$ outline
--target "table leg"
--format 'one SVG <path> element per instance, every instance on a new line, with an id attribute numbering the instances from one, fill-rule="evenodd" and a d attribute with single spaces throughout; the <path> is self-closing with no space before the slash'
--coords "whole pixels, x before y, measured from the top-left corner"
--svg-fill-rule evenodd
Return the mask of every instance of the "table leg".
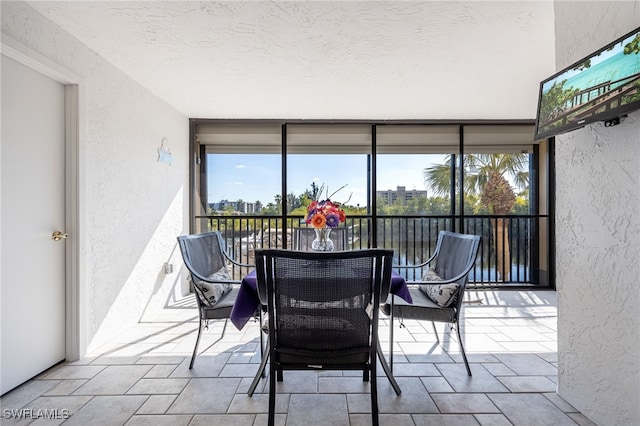
<path id="1" fill-rule="evenodd" d="M 377 343 L 377 351 L 379 360 L 386 375 L 395 391 L 397 395 L 401 395 L 401 390 L 392 373 L 387 363 L 385 358 L 379 340 Z"/>
<path id="2" fill-rule="evenodd" d="M 266 364 L 269 358 L 269 354 L 270 350 L 269 346 L 269 342 L 267 339 L 266 347 L 263 353 L 262 360 L 257 372 L 249 389 L 247 393 L 251 397 L 255 391 L 256 388 L 260 380 L 263 376 L 265 370 Z"/>

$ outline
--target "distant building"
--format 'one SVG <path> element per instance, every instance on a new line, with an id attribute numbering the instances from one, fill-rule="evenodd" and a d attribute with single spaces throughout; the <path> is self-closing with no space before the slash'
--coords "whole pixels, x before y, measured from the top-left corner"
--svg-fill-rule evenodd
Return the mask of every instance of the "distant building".
<path id="1" fill-rule="evenodd" d="M 215 212 L 221 212 L 230 210 L 236 213 L 251 214 L 258 214 L 261 212 L 261 208 L 254 203 L 250 202 L 246 202 L 241 200 L 235 201 L 230 201 L 225 199 L 215 203 L 209 203 L 209 208 Z"/>
<path id="2" fill-rule="evenodd" d="M 225 211 L 230 209 L 233 211 L 237 211 L 237 202 L 224 199 L 225 200 L 220 200 L 219 202 L 211 203 L 209 205 L 210 209 L 216 212 L 220 212 Z"/>
<path id="3" fill-rule="evenodd" d="M 409 200 L 415 199 L 419 197 L 427 197 L 427 190 L 417 190 L 415 189 L 407 191 L 405 186 L 397 186 L 396 190 L 377 191 L 377 198 L 382 200 L 388 205 L 393 205 L 398 199 L 402 205 L 406 205 Z"/>
<path id="4" fill-rule="evenodd" d="M 237 201 L 237 211 L 238 211 L 245 214 L 256 214 L 260 213 L 261 208 L 260 210 L 259 206 L 256 206 L 256 203 L 240 201 Z"/>

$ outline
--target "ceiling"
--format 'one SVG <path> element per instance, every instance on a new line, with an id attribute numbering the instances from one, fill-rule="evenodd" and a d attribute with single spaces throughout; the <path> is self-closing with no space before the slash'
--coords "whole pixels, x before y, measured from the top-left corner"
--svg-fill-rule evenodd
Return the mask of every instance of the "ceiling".
<path id="1" fill-rule="evenodd" d="M 172 1 L 168 2 L 148 1 L 39 1 L 28 4 L 143 86 L 186 116 L 194 118 L 280 118 L 296 114 L 305 119 L 305 110 L 324 118 L 350 115 L 370 118 L 413 118 L 403 108 L 436 119 L 438 113 L 451 114 L 446 109 L 434 107 L 429 95 L 443 97 L 442 81 L 449 78 L 452 69 L 474 74 L 478 82 L 468 83 L 466 74 L 456 78 L 461 82 L 452 88 L 462 95 L 473 88 L 483 98 L 492 90 L 490 79 L 517 86 L 500 95 L 508 99 L 522 82 L 514 80 L 512 68 L 532 72 L 547 65 L 531 63 L 530 54 L 547 47 L 539 41 L 540 18 L 535 10 L 541 2 L 357 1 Z M 518 118 L 533 118 L 537 75 L 527 87 L 526 115 L 511 106 Z M 457 118 L 466 118 L 486 108 L 456 102 Z M 500 57 L 503 64 L 499 72 L 480 63 L 487 54 Z M 529 52 L 519 52 L 522 45 L 529 45 Z M 425 74 L 432 83 L 425 84 Z"/>

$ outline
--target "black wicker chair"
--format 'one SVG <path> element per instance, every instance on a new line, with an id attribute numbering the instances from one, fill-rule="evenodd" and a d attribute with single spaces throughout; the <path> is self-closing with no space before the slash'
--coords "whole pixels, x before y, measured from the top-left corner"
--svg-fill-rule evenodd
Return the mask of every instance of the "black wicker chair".
<path id="1" fill-rule="evenodd" d="M 293 249 L 300 251 L 311 251 L 312 242 L 316 237 L 315 229 L 311 227 L 301 227 L 293 229 Z M 337 227 L 332 229 L 329 238 L 334 242 L 334 251 L 343 251 L 349 249 L 348 236 L 349 227 Z"/>
<path id="2" fill-rule="evenodd" d="M 434 322 L 442 322 L 449 323 L 456 328 L 459 343 L 465 365 L 469 376 L 472 375 L 461 338 L 459 320 L 463 304 L 463 298 L 470 271 L 474 266 L 480 243 L 480 236 L 441 231 L 439 234 L 435 252 L 428 260 L 418 265 L 406 266 L 394 266 L 394 269 L 406 269 L 431 267 L 422 277 L 422 281 L 406 281 L 414 303 L 410 304 L 395 296 L 390 297 L 383 308 L 384 313 L 391 316 L 390 333 L 393 333 L 393 318 L 423 320 L 431 321 L 438 343 L 440 342 Z M 391 369 L 393 365 L 393 348 L 391 348 L 390 359 Z"/>
<path id="3" fill-rule="evenodd" d="M 274 425 L 276 381 L 281 380 L 283 370 L 317 370 L 322 369 L 345 370 L 362 370 L 364 379 L 370 381 L 373 426 L 378 424 L 377 385 L 376 363 L 378 357 L 382 357 L 378 340 L 378 322 L 380 301 L 386 300 L 389 292 L 392 264 L 393 250 L 377 249 L 320 253 L 273 249 L 269 250 L 256 250 L 256 265 L 258 293 L 263 304 L 267 306 L 269 338 L 268 355 L 264 357 L 259 372 L 269 359 L 269 410 L 268 425 Z M 388 376 L 396 392 L 400 395 L 400 390 L 392 376 Z"/>
<path id="4" fill-rule="evenodd" d="M 225 319 L 221 336 L 214 344 L 223 338 L 226 328 L 241 281 L 232 279 L 228 269 L 229 264 L 244 268 L 253 268 L 254 265 L 237 262 L 227 254 L 225 242 L 220 232 L 216 232 L 179 236 L 178 241 L 184 263 L 189 272 L 197 302 L 199 314 L 199 329 L 189 369 L 193 368 L 202 331 L 208 327 L 209 320 Z M 263 346 L 263 338 L 261 332 L 260 336 L 261 349 Z"/>

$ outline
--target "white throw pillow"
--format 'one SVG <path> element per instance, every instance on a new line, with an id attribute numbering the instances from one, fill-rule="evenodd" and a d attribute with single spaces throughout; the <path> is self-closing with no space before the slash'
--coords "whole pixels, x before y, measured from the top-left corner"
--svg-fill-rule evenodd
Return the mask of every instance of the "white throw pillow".
<path id="1" fill-rule="evenodd" d="M 440 307 L 449 307 L 453 302 L 457 293 L 459 285 L 454 283 L 450 283 L 448 284 L 429 284 L 420 286 L 423 293 L 430 299 Z M 423 274 L 422 281 L 435 282 L 444 280 L 431 268 Z"/>
<path id="2" fill-rule="evenodd" d="M 194 288 L 205 305 L 211 307 L 215 306 L 225 294 L 231 291 L 233 287 L 231 283 L 212 283 L 201 281 L 194 283 Z M 223 280 L 221 281 L 231 280 L 231 277 L 227 269 L 223 267 L 218 271 L 208 277 L 209 280 L 214 281 Z"/>
<path id="3" fill-rule="evenodd" d="M 433 268 L 429 268 L 423 275 L 421 280 L 424 281 L 442 281 L 443 279 L 437 274 Z"/>

